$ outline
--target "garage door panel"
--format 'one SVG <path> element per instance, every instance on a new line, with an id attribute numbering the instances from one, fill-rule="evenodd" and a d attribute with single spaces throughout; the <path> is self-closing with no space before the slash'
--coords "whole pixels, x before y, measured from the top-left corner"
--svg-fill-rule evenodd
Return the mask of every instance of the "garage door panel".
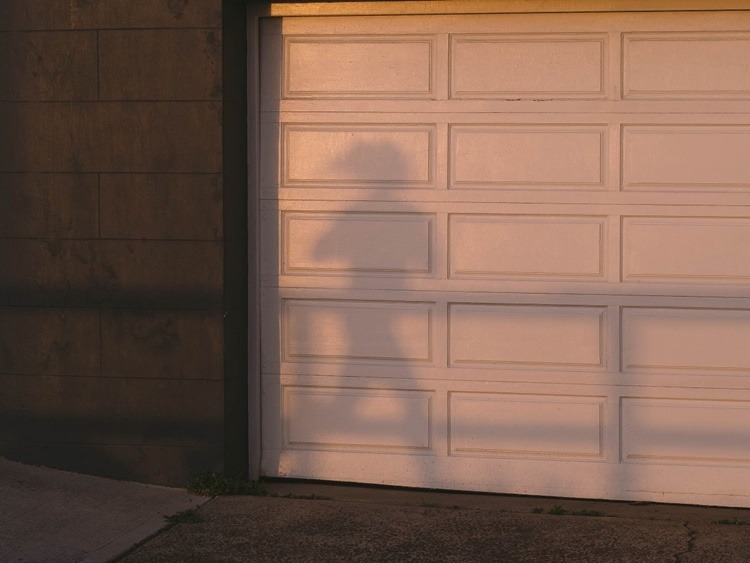
<path id="1" fill-rule="evenodd" d="M 739 372 L 750 374 L 750 311 L 730 309 L 655 309 L 625 308 L 622 312 L 622 348 L 623 352 L 622 369 L 627 372 L 646 372 L 675 371 L 687 373 L 706 373 Z"/>
<path id="2" fill-rule="evenodd" d="M 603 369 L 605 360 L 603 331 L 605 310 L 601 308 L 569 307 L 551 307 L 528 305 L 452 304 L 449 309 L 450 365 L 495 368 L 503 366 L 560 369 L 573 368 Z"/>
<path id="3" fill-rule="evenodd" d="M 434 187 L 435 175 L 435 130 L 434 126 L 396 125 L 322 124 L 311 125 L 284 125 L 282 129 L 281 172 L 281 185 L 285 187 L 315 185 L 366 185 L 374 187 L 406 187 L 427 188 Z"/>
<path id="4" fill-rule="evenodd" d="M 589 397 L 487 393 L 460 393 L 450 393 L 449 403 L 450 455 L 465 456 L 566 458 L 602 459 L 605 453 L 604 448 L 605 430 L 604 407 L 606 399 L 602 397 Z"/>
<path id="5" fill-rule="evenodd" d="M 622 402 L 622 419 L 623 461 L 638 463 L 736 465 L 748 465 L 750 461 L 747 445 L 750 441 L 750 401 L 705 401 L 658 399 L 624 398 Z"/>
<path id="6" fill-rule="evenodd" d="M 541 125 L 503 125 L 485 126 L 453 125 L 450 129 L 450 153 L 451 189 L 505 188 L 546 189 L 604 189 L 606 127 Z"/>
<path id="7" fill-rule="evenodd" d="M 625 217 L 623 221 L 623 281 L 640 280 L 655 282 L 706 283 L 729 283 L 746 284 L 750 278 L 750 219 L 718 217 L 705 218 L 697 217 Z"/>
<path id="8" fill-rule="evenodd" d="M 356 276 L 421 276 L 434 275 L 434 259 L 431 252 L 434 247 L 435 215 L 404 213 L 372 213 L 350 212 L 325 213 L 305 212 L 283 212 L 281 220 L 282 227 L 282 275 L 307 274 Z"/>
<path id="9" fill-rule="evenodd" d="M 290 300 L 283 300 L 281 316 L 282 356 L 285 361 L 312 361 L 345 362 L 375 361 L 386 362 L 431 362 L 434 356 L 432 338 L 433 331 L 434 304 L 426 303 L 326 300 Z"/>
<path id="10" fill-rule="evenodd" d="M 284 430 L 284 446 L 290 448 L 315 449 L 343 449 L 367 451 L 408 450 L 429 450 L 433 447 L 432 430 L 432 393 L 425 391 L 353 388 L 325 388 L 284 386 L 282 390 Z"/>
<path id="11" fill-rule="evenodd" d="M 625 98 L 638 99 L 698 99 L 703 98 L 750 99 L 750 74 L 746 71 L 750 66 L 750 32 L 696 32 L 692 33 L 624 33 L 624 77 L 623 94 Z"/>
<path id="12" fill-rule="evenodd" d="M 707 124 L 698 126 L 682 125 L 623 126 L 623 190 L 750 190 L 750 160 L 747 156 L 750 145 L 750 127 L 735 125 L 716 126 Z"/>
<path id="13" fill-rule="evenodd" d="M 283 92 L 284 98 L 309 97 L 325 98 L 368 97 L 389 98 L 396 97 L 429 98 L 435 96 L 436 58 L 436 36 L 402 35 L 398 36 L 384 35 L 333 35 L 322 37 L 314 36 L 287 36 L 284 41 Z"/>
<path id="14" fill-rule="evenodd" d="M 450 82 L 452 98 L 528 98 L 604 97 L 606 93 L 607 36 L 602 34 L 489 34 L 485 35 L 452 35 L 451 40 Z"/>
<path id="15" fill-rule="evenodd" d="M 455 279 L 470 278 L 491 278 L 498 279 L 518 277 L 555 280 L 576 279 L 601 279 L 605 276 L 606 230 L 606 217 L 580 217 L 521 215 L 468 215 L 452 214 L 449 219 L 449 251 L 450 277 Z"/>

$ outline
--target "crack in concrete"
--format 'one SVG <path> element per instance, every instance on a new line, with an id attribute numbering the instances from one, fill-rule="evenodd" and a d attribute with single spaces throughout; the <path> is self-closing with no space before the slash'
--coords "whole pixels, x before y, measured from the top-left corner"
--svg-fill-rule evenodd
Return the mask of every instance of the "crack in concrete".
<path id="1" fill-rule="evenodd" d="M 694 547 L 697 534 L 698 531 L 691 529 L 688 521 L 683 522 L 683 526 L 687 531 L 687 545 L 685 550 L 674 555 L 674 563 L 681 563 L 684 556 L 691 553 Z"/>

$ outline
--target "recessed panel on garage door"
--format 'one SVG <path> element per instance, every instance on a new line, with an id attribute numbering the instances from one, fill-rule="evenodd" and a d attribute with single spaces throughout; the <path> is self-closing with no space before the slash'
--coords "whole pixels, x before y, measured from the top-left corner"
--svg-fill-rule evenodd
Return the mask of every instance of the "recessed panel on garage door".
<path id="1" fill-rule="evenodd" d="M 429 97 L 434 91 L 435 72 L 433 66 L 434 38 L 429 36 L 371 36 L 346 36 L 334 35 L 322 37 L 313 35 L 288 37 L 285 41 L 285 62 L 284 93 L 285 98 L 394 97 Z"/>
<path id="2" fill-rule="evenodd" d="M 631 372 L 652 372 L 667 371 L 687 373 L 750 373 L 750 311 L 726 309 L 673 309 L 625 308 L 622 312 L 622 370 Z"/>
<path id="3" fill-rule="evenodd" d="M 311 212 L 284 212 L 282 219 L 282 273 L 287 274 L 315 273 L 323 275 L 370 275 L 383 276 L 426 275 L 432 272 L 431 251 L 434 216 L 425 214 L 402 213 L 398 214 L 345 212 L 333 213 Z"/>
<path id="4" fill-rule="evenodd" d="M 495 368 L 505 366 L 554 369 L 577 368 L 602 369 L 604 360 L 602 332 L 604 319 L 604 310 L 596 307 L 561 307 L 481 304 L 452 304 L 449 315 L 450 365 Z"/>
<path id="5" fill-rule="evenodd" d="M 282 185 L 287 187 L 315 185 L 329 187 L 357 186 L 387 188 L 433 188 L 434 176 L 434 127 L 415 125 L 344 125 L 320 124 L 316 125 L 287 125 L 282 128 L 281 177 Z"/>
<path id="6" fill-rule="evenodd" d="M 393 390 L 299 387 L 285 387 L 283 393 L 283 405 L 286 446 L 311 449 L 341 448 L 365 450 L 397 450 L 401 449 L 424 450 L 431 448 L 431 408 L 432 394 L 428 392 Z"/>
<path id="7" fill-rule="evenodd" d="M 603 452 L 604 430 L 604 399 L 599 397 L 587 397 L 540 395 L 472 393 L 450 393 L 450 435 L 451 455 L 478 455 L 498 457 L 517 456 L 601 458 Z"/>
<path id="8" fill-rule="evenodd" d="M 750 127 L 741 126 L 693 125 L 651 125 L 647 126 L 624 126 L 623 131 L 623 189 L 630 190 L 696 191 L 741 190 L 750 189 L 750 160 L 746 157 L 750 146 Z"/>
<path id="9" fill-rule="evenodd" d="M 600 217 L 576 217 L 520 215 L 465 215 L 458 214 L 450 216 L 450 278 L 491 278 L 498 279 L 514 277 L 546 279 L 601 279 L 604 274 L 604 245 L 605 219 Z"/>
<path id="10" fill-rule="evenodd" d="M 750 35 L 746 32 L 732 32 L 658 33 L 625 33 L 624 38 L 624 97 L 638 99 L 699 99 L 712 98 L 747 99 L 750 95 L 750 75 L 747 71 L 750 66 Z"/>
<path id="11" fill-rule="evenodd" d="M 494 34 L 490 35 L 454 35 L 451 39 L 451 97 L 456 98 L 475 98 L 602 97 L 605 92 L 606 35 L 593 34 Z"/>
<path id="12" fill-rule="evenodd" d="M 540 125 L 506 125 L 484 126 L 454 125 L 450 131 L 450 153 L 451 187 L 455 189 L 522 189 L 603 189 L 603 182 L 605 137 L 603 127 Z"/>
<path id="13" fill-rule="evenodd" d="M 747 446 L 750 441 L 750 402 L 728 401 L 623 398 L 622 403 L 622 422 L 623 460 L 630 463 L 695 464 L 730 465 L 734 464 L 745 465 L 750 464 L 750 454 Z"/>
<path id="14" fill-rule="evenodd" d="M 283 356 L 286 361 L 319 361 L 336 362 L 340 361 L 427 362 L 432 359 L 432 304 L 426 303 L 329 300 L 291 300 L 284 300 L 281 315 Z"/>
<path id="15" fill-rule="evenodd" d="M 750 219 L 687 217 L 628 217 L 623 220 L 623 281 L 645 280 L 667 282 L 696 283 L 746 283 L 750 278 Z"/>

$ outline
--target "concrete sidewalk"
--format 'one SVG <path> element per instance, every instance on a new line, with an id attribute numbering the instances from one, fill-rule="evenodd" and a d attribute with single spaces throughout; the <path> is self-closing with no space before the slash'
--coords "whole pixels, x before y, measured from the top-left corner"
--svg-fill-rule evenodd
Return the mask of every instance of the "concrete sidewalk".
<path id="1" fill-rule="evenodd" d="M 218 497 L 208 501 L 179 490 L 121 482 L 0 461 L 0 561 L 102 561 L 124 552 L 116 561 L 351 561 L 750 561 L 750 525 L 732 524 L 738 521 L 750 522 L 750 510 L 440 492 L 279 481 L 267 484 L 272 497 Z M 162 516 L 193 508 L 180 522 L 152 536 L 166 522 Z"/>
<path id="2" fill-rule="evenodd" d="M 206 498 L 189 494 L 183 489 L 174 489 L 113 480 L 16 463 L 0 458 L 0 561 L 41 562 L 108 561 L 164 527 L 165 516 L 197 507 L 206 502 Z"/>

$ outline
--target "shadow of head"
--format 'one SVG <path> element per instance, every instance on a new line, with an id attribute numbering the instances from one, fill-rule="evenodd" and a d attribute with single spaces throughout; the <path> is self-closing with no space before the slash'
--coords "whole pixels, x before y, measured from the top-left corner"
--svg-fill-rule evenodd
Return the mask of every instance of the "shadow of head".
<path id="1" fill-rule="evenodd" d="M 344 180 L 343 187 L 358 190 L 345 209 L 331 214 L 326 220 L 308 228 L 306 236 L 314 260 L 327 269 L 354 274 L 367 272 L 379 275 L 396 274 L 424 266 L 415 263 L 415 257 L 423 254 L 424 220 L 415 218 L 411 204 L 400 201 L 397 212 L 391 212 L 384 208 L 375 211 L 370 202 L 393 201 L 396 187 L 403 187 L 404 182 L 409 182 L 414 172 L 402 150 L 391 142 L 379 141 L 358 142 L 333 160 L 332 169 L 336 176 Z"/>
<path id="2" fill-rule="evenodd" d="M 388 190 L 389 184 L 410 180 L 413 172 L 412 168 L 400 148 L 390 142 L 373 140 L 375 141 L 364 141 L 356 143 L 340 155 L 333 159 L 332 171 L 343 180 L 352 182 L 352 187 L 377 187 Z"/>

